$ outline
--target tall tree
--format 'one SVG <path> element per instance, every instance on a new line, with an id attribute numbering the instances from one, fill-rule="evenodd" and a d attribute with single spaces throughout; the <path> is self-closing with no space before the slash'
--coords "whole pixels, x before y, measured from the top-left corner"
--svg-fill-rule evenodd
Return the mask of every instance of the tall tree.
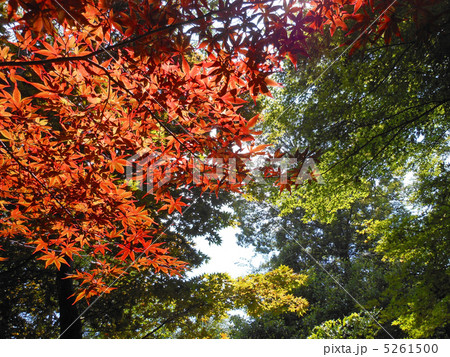
<path id="1" fill-rule="evenodd" d="M 287 325 L 279 328 L 279 335 L 284 337 L 291 326 L 291 336 L 307 336 L 315 326 L 334 319 L 333 324 L 361 308 L 316 263 L 321 264 L 369 310 L 374 306 L 385 309 L 379 314 L 380 321 L 390 333 L 400 337 L 406 334 L 413 337 L 448 337 L 448 261 L 443 257 L 448 255 L 448 226 L 445 222 L 448 212 L 446 183 L 448 179 L 448 116 L 450 93 L 448 70 L 450 53 L 448 17 L 441 16 L 449 10 L 449 1 L 442 1 L 422 15 L 439 19 L 430 26 L 405 22 L 399 25 L 403 38 L 389 43 L 375 41 L 371 47 L 347 57 L 346 48 L 339 48 L 339 33 L 332 38 L 312 37 L 316 51 L 310 59 L 298 62 L 298 70 L 287 64 L 287 71 L 275 78 L 285 86 L 273 92 L 274 99 L 263 99 L 264 121 L 261 126 L 268 138 L 284 151 L 300 152 L 306 148 L 321 148 L 323 153 L 316 165 L 321 174 L 323 184 L 299 186 L 279 196 L 276 188 L 255 184 L 249 187 L 248 196 L 255 200 L 268 200 L 281 209 L 283 217 L 276 218 L 278 211 L 260 210 L 257 202 L 241 209 L 242 242 L 254 245 L 261 250 L 278 252 L 269 265 L 286 264 L 298 271 L 308 272 L 311 291 L 300 290 L 311 304 L 310 313 L 300 321 L 287 316 L 282 320 L 268 316 L 245 325 L 240 322 L 239 329 L 249 336 L 255 337 L 255 330 L 262 337 L 269 330 L 272 337 L 277 335 L 271 326 Z M 414 173 L 415 183 L 410 187 L 403 182 Z M 274 227 L 275 218 L 280 225 Z"/>
<path id="2" fill-rule="evenodd" d="M 381 260 L 381 254 L 372 251 L 376 243 L 368 239 L 368 234 L 360 231 L 369 218 L 382 220 L 389 215 L 391 206 L 386 198 L 381 196 L 354 203 L 350 209 L 337 211 L 335 220 L 330 223 L 315 221 L 304 221 L 305 215 L 304 210 L 297 208 L 287 215 L 279 216 L 279 211 L 274 208 L 262 208 L 259 202 L 236 202 L 235 206 L 241 232 L 238 236 L 240 243 L 246 245 L 252 244 L 258 252 L 269 254 L 269 259 L 261 268 L 271 269 L 280 265 L 287 265 L 296 272 L 306 274 L 307 278 L 305 285 L 295 290 L 296 296 L 302 296 L 310 303 L 307 313 L 300 318 L 291 314 L 276 316 L 269 314 L 246 322 L 235 321 L 237 330 L 233 336 L 243 338 L 308 338 L 315 327 L 329 320 L 335 320 L 362 310 L 382 309 L 388 303 L 381 293 L 387 289 L 386 277 L 390 269 L 389 265 Z M 382 324 L 390 334 L 400 337 L 404 336 L 398 329 L 389 327 L 390 320 Z M 373 321 L 378 328 L 378 336 L 385 338 L 390 336 Z"/>
<path id="3" fill-rule="evenodd" d="M 429 155 L 429 162 L 423 163 L 414 178 L 414 182 L 405 190 L 407 194 L 398 198 L 406 202 L 406 207 L 385 220 L 369 220 L 366 225 L 366 231 L 377 244 L 376 249 L 392 267 L 390 274 L 387 274 L 388 287 L 386 294 L 390 303 L 384 315 L 391 319 L 411 336 L 415 338 L 433 337 L 447 338 L 450 334 L 449 318 L 450 314 L 449 302 L 450 298 L 450 268 L 448 257 L 450 253 L 448 239 L 450 231 L 448 222 L 449 212 L 449 172 L 448 149 L 444 156 L 438 155 Z"/>

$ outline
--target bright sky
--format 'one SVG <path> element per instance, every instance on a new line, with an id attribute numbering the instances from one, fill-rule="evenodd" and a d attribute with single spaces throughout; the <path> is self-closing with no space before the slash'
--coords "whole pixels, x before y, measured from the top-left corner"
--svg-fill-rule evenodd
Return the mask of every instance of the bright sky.
<path id="1" fill-rule="evenodd" d="M 219 272 L 223 273 L 227 273 L 234 278 L 252 273 L 254 267 L 258 267 L 263 261 L 263 257 L 260 255 L 256 255 L 253 248 L 244 248 L 237 245 L 235 235 L 240 229 L 229 227 L 220 231 L 222 242 L 221 246 L 215 245 L 210 245 L 205 239 L 199 238 L 194 240 L 197 249 L 210 257 L 209 263 L 205 264 L 198 268 L 193 270 L 186 275 L 190 277 L 203 274 L 204 273 L 215 273 Z"/>

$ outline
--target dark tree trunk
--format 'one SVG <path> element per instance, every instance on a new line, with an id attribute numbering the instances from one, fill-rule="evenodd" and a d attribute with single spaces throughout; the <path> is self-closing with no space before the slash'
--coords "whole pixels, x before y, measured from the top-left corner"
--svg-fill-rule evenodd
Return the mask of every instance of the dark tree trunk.
<path id="1" fill-rule="evenodd" d="M 64 264 L 61 264 L 61 268 L 57 273 L 56 281 L 57 285 L 59 305 L 60 315 L 60 329 L 61 333 L 60 338 L 69 339 L 82 339 L 82 327 L 78 312 L 76 305 L 72 305 L 74 301 L 75 297 L 70 297 L 74 292 L 74 291 L 71 279 L 63 279 L 68 275 L 72 274 L 72 266 L 68 266 Z M 71 264 L 72 262 L 69 258 L 65 259 Z"/>

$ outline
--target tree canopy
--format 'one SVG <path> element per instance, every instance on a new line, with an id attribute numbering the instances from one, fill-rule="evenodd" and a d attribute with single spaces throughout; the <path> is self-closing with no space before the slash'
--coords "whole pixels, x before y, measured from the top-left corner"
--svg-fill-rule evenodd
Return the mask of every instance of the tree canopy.
<path id="1" fill-rule="evenodd" d="M 293 157 L 297 162 L 284 183 L 280 166 L 265 166 L 263 175 L 276 182 L 277 189 L 266 186 L 263 194 L 287 213 L 301 207 L 303 219 L 318 218 L 330 223 L 340 209 L 348 209 L 397 175 L 420 167 L 417 184 L 420 192 L 435 188 L 439 194 L 414 200 L 432 209 L 425 219 L 412 216 L 407 209 L 401 217 L 387 213 L 372 223 L 356 217 L 377 252 L 387 260 L 404 260 L 388 241 L 398 239 L 394 229 L 391 238 L 382 232 L 390 225 L 443 226 L 446 168 L 427 176 L 428 163 L 445 162 L 446 145 L 443 140 L 448 99 L 448 55 L 440 50 L 448 43 L 447 1 L 428 0 L 419 2 L 375 0 L 315 0 L 310 2 L 258 0 L 191 1 L 1 0 L 0 101 L 0 243 L 4 291 L 13 291 L 1 305 L 5 315 L 20 301 L 23 287 L 29 296 L 59 304 L 59 316 L 52 309 L 10 314 L 14 325 L 25 326 L 60 322 L 63 336 L 81 337 L 81 325 L 76 307 L 121 287 L 133 289 L 133 278 L 151 289 L 163 273 L 166 285 L 176 284 L 188 265 L 200 264 L 203 256 L 194 250 L 188 239 L 200 235 L 217 242 L 216 228 L 227 224 L 230 217 L 219 208 L 222 191 L 258 195 L 258 188 L 248 184 L 248 160 L 263 155 L 274 160 Z M 300 271 L 280 270 L 286 285 L 271 285 L 271 272 L 234 281 L 225 276 L 205 277 L 193 283 L 196 291 L 218 279 L 223 295 L 248 294 L 248 314 L 303 313 L 307 303 L 302 297 L 289 295 L 294 285 L 304 280 Z M 168 311 L 192 322 L 194 311 L 173 300 L 176 288 L 155 313 L 158 298 L 137 313 L 135 304 L 142 304 L 139 294 L 113 318 L 124 323 L 124 316 L 141 316 L 143 324 L 153 314 L 162 314 L 154 320 L 170 332 Z M 440 290 L 431 305 L 419 307 L 433 311 L 429 329 L 416 326 L 419 316 L 407 312 L 395 321 L 407 330 L 427 335 L 435 330 L 445 309 Z M 263 130 L 273 139 L 281 129 L 290 143 L 275 151 L 258 141 L 260 120 L 255 105 L 260 95 L 276 97 L 271 114 L 265 108 Z M 331 170 L 324 185 L 306 185 L 298 181 L 304 163 L 320 154 L 314 147 L 326 149 L 322 157 L 321 171 Z M 354 261 L 348 251 L 361 236 L 351 222 L 342 250 L 335 254 L 347 263 Z M 441 253 L 416 251 L 414 237 L 404 253 L 410 257 L 423 256 L 426 267 L 431 256 L 446 269 Z M 334 53 L 329 47 L 344 45 L 354 56 L 341 56 L 331 72 L 326 68 Z M 295 81 L 314 84 L 321 75 L 325 84 L 306 89 L 307 100 L 297 99 Z M 299 119 L 288 115 L 293 104 L 305 107 Z M 381 168 L 393 155 L 399 158 L 389 163 L 390 175 L 380 175 Z M 202 311 L 207 316 L 223 316 L 218 298 L 214 313 Z M 33 286 L 58 292 L 56 296 L 29 288 Z M 420 67 L 402 59 L 407 55 L 421 62 Z M 227 297 L 227 307 L 245 304 Z M 45 276 L 49 270 L 56 272 L 56 283 Z M 428 285 L 413 290 L 420 296 Z M 380 99 L 378 89 L 389 88 Z M 269 87 L 280 88 L 279 80 L 287 87 L 269 91 Z M 341 168 L 353 161 L 350 171 Z M 280 188 L 282 196 L 270 195 Z M 434 238 L 440 242 L 440 227 Z M 397 93 L 408 93 L 398 101 Z M 115 335 L 117 325 L 108 327 Z M 306 143 L 310 149 L 298 151 Z M 43 336 L 36 330 L 30 336 Z M 431 276 L 440 275 L 430 268 Z"/>

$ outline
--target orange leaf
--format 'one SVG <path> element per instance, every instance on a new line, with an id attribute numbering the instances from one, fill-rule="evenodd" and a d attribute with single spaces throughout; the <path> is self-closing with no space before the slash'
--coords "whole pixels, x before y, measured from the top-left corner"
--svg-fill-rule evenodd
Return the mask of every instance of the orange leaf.
<path id="1" fill-rule="evenodd" d="M 77 296 L 75 300 L 72 305 L 73 305 L 80 300 L 86 295 L 86 289 L 83 289 Z"/>
<path id="2" fill-rule="evenodd" d="M 259 115 L 256 115 L 250 119 L 247 123 L 247 128 L 251 128 L 256 125 L 257 122 L 259 118 Z"/>
<path id="3" fill-rule="evenodd" d="M 54 263 L 57 268 L 59 271 L 61 264 L 62 263 L 63 263 L 69 266 L 69 265 L 65 259 L 61 256 L 56 256 L 55 251 L 50 251 L 45 255 L 37 259 L 40 260 L 45 260 L 46 262 L 45 266 L 46 268 L 50 265 Z"/>
<path id="4" fill-rule="evenodd" d="M 183 71 L 185 74 L 189 74 L 190 72 L 190 67 L 188 63 L 184 57 L 182 59 L 182 65 Z"/>
<path id="5" fill-rule="evenodd" d="M 275 87 L 282 87 L 282 85 L 267 77 L 264 80 L 267 85 Z"/>
<path id="6" fill-rule="evenodd" d="M 13 101 L 15 105 L 19 110 L 21 106 L 21 95 L 16 85 L 13 92 Z"/>

